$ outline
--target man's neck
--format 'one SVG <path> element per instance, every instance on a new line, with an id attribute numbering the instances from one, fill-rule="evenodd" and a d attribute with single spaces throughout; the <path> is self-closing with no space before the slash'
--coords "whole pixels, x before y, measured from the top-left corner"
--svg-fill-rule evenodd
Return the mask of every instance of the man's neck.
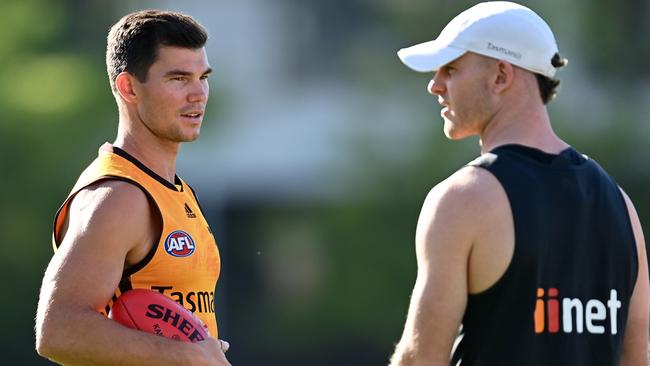
<path id="1" fill-rule="evenodd" d="M 499 146 L 510 144 L 518 144 L 533 147 L 549 153 L 556 154 L 570 146 L 556 135 L 552 128 L 546 108 L 542 103 L 521 103 L 513 105 L 506 105 L 498 111 L 480 134 L 481 153 L 485 153 Z"/>
<path id="2" fill-rule="evenodd" d="M 181 144 L 162 140 L 158 138 L 149 131 L 137 131 L 137 128 L 133 129 L 124 128 L 127 124 L 120 122 L 117 137 L 113 144 L 129 153 L 146 166 L 164 179 L 174 184 L 175 180 L 175 174 L 176 158 Z"/>

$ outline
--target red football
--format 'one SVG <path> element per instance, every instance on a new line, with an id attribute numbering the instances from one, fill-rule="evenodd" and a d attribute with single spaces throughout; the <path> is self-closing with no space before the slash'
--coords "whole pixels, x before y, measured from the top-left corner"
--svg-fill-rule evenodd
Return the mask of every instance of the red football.
<path id="1" fill-rule="evenodd" d="M 197 342 L 206 339 L 209 335 L 208 331 L 200 320 L 191 312 L 173 300 L 158 292 L 144 289 L 133 289 L 121 295 L 114 303 L 108 317 L 125 326 L 172 339 L 189 342 Z"/>

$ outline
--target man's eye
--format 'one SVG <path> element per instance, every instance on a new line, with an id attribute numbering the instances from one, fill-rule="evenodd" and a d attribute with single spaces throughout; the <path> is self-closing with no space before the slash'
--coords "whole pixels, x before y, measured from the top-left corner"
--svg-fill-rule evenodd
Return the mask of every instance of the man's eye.
<path id="1" fill-rule="evenodd" d="M 201 80 L 207 80 L 209 77 L 209 75 L 203 75 L 202 77 L 201 75 Z"/>
<path id="2" fill-rule="evenodd" d="M 184 81 L 185 79 L 186 78 L 182 76 L 178 76 L 176 77 L 172 77 L 171 80 L 178 81 Z"/>

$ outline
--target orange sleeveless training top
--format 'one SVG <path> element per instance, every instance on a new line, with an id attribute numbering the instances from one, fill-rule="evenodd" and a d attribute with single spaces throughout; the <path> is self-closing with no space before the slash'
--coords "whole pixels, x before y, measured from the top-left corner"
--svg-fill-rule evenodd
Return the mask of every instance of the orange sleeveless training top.
<path id="1" fill-rule="evenodd" d="M 143 288 L 158 291 L 176 301 L 199 317 L 207 326 L 211 335 L 216 338 L 218 334 L 214 306 L 214 291 L 220 272 L 220 259 L 218 247 L 193 191 L 186 183 L 177 176 L 175 185 L 162 178 L 126 152 L 107 143 L 100 148 L 98 157 L 81 175 L 71 192 L 55 216 L 53 238 L 55 252 L 60 243 L 60 231 L 67 214 L 71 200 L 81 190 L 98 181 L 110 179 L 122 180 L 140 187 L 147 195 L 153 207 L 157 208 L 162 220 L 162 232 L 151 250 L 141 262 L 125 270 L 119 285 L 112 300 L 100 312 L 107 314 L 115 299 L 122 293 L 134 288 Z"/>

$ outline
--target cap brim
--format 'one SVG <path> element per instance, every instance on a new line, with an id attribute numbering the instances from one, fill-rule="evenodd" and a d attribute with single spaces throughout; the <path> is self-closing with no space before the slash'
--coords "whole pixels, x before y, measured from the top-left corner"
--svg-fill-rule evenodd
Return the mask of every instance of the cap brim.
<path id="1" fill-rule="evenodd" d="M 427 42 L 421 43 L 413 46 L 401 49 L 397 53 L 399 58 L 405 65 L 414 70 L 420 72 L 428 72 L 435 71 L 446 64 L 453 61 L 468 51 L 441 43 L 434 40 Z"/>

